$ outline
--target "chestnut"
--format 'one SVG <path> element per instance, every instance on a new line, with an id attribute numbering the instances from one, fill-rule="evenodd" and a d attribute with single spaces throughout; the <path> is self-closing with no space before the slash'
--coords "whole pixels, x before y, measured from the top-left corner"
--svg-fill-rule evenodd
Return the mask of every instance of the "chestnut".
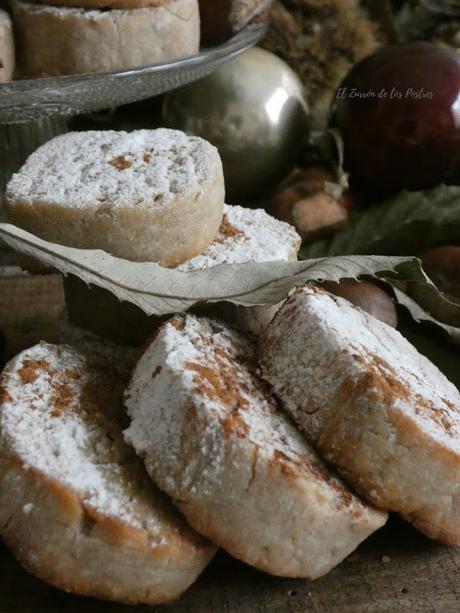
<path id="1" fill-rule="evenodd" d="M 352 279 L 343 279 L 339 282 L 325 281 L 320 286 L 333 294 L 349 300 L 353 304 L 392 327 L 396 329 L 398 321 L 396 308 L 393 300 L 386 292 L 377 285 L 371 282 L 363 281 L 359 281 Z"/>
<path id="2" fill-rule="evenodd" d="M 347 210 L 335 199 L 329 194 L 325 192 L 319 192 L 295 203 L 292 208 L 292 222 L 301 237 L 303 241 L 309 241 L 329 235 L 346 226 L 348 222 L 349 216 Z"/>
<path id="3" fill-rule="evenodd" d="M 460 302 L 460 247 L 454 246 L 444 246 L 429 250 L 422 254 L 421 258 L 424 270 L 437 287 L 450 298 L 456 302 Z"/>
<path id="4" fill-rule="evenodd" d="M 307 241 L 326 236 L 344 227 L 348 222 L 350 205 L 348 192 L 344 192 L 341 198 L 337 199 L 326 191 L 326 182 L 337 183 L 337 178 L 334 172 L 326 166 L 315 165 L 303 170 L 298 170 L 291 174 L 286 181 L 273 196 L 267 208 L 268 212 L 276 218 L 289 223 L 294 226 L 303 240 Z"/>

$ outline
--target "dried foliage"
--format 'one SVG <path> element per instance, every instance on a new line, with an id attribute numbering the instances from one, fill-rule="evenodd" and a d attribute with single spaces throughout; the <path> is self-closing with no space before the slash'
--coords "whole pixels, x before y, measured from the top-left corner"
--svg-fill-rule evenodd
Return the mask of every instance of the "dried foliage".
<path id="1" fill-rule="evenodd" d="M 352 65 L 374 50 L 378 43 L 378 29 L 375 23 L 371 21 L 357 0 L 279 0 L 273 4 L 270 30 L 263 43 L 265 47 L 283 58 L 297 73 L 305 85 L 307 96 L 312 108 L 316 125 L 321 124 L 325 119 L 332 98 L 336 89 Z"/>

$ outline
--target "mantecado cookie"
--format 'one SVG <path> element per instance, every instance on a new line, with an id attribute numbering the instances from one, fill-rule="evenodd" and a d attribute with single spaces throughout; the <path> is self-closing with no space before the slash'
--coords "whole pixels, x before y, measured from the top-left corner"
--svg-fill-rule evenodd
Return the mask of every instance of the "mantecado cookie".
<path id="1" fill-rule="evenodd" d="M 267 329 L 260 348 L 260 360 L 263 376 L 269 382 L 287 410 L 328 462 L 335 466 L 361 495 L 380 508 L 398 512 L 428 536 L 460 547 L 460 392 L 428 359 L 420 354 L 399 332 L 344 300 L 316 288 L 306 287 L 290 297 Z"/>
<path id="2" fill-rule="evenodd" d="M 199 49 L 200 34 L 199 9 L 197 0 L 171 0 L 158 6 L 123 10 L 89 10 L 78 7 L 54 6 L 16 0 L 11 0 L 18 52 L 18 66 L 22 74 L 29 77 L 44 77 L 97 72 L 109 72 L 141 67 L 170 61 L 196 54 Z"/>
<path id="3" fill-rule="evenodd" d="M 104 250 L 118 257 L 136 261 L 156 261 L 166 266 L 174 266 L 204 251 L 217 236 L 222 219 L 224 203 L 224 182 L 221 160 L 216 148 L 204 140 L 175 130 L 157 129 L 130 132 L 103 131 L 73 132 L 53 139 L 42 146 L 30 156 L 24 166 L 10 179 L 6 194 L 6 208 L 9 221 L 47 240 L 73 247 Z"/>
<path id="4" fill-rule="evenodd" d="M 217 321 L 186 315 L 177 316 L 162 326 L 136 366 L 125 396 L 125 403 L 132 421 L 124 435 L 144 460 L 149 473 L 162 490 L 168 493 L 192 526 L 234 556 L 264 571 L 282 576 L 315 578 L 327 572 L 344 558 L 367 536 L 386 522 L 386 515 L 367 506 L 333 475 L 286 416 L 281 411 L 256 372 L 255 347 L 245 338 Z"/>
<path id="5" fill-rule="evenodd" d="M 225 205 L 223 218 L 219 232 L 216 238 L 203 253 L 182 263 L 175 269 L 184 272 L 209 268 L 221 264 L 237 264 L 249 262 L 296 261 L 301 242 L 300 237 L 292 226 L 276 219 L 261 209 L 253 209 L 239 206 Z"/>
<path id="6" fill-rule="evenodd" d="M 174 7 L 175 0 L 38 0 L 50 5 L 91 8 L 122 9 L 136 9 L 146 7 L 157 7 L 161 6 L 167 9 Z M 195 0 L 191 0 L 191 4 Z"/>
<path id="7" fill-rule="evenodd" d="M 222 223 L 217 237 L 203 253 L 176 267 L 179 272 L 190 272 L 202 269 L 210 269 L 218 264 L 231 263 L 243 263 L 249 260 L 262 261 L 295 259 L 300 243 L 300 239 L 292 227 L 271 217 L 262 210 L 254 210 L 244 207 L 225 205 Z M 64 279 L 67 311 L 71 321 L 83 328 L 89 329 L 100 336 L 124 343 L 138 345 L 144 345 L 146 341 L 161 322 L 161 318 L 147 315 L 133 305 L 125 302 L 120 302 L 111 292 L 95 286 L 88 287 L 85 282 L 73 276 L 69 276 Z M 267 326 L 280 305 L 259 305 L 251 307 L 244 307 L 225 302 L 199 305 L 199 311 L 206 315 L 223 317 L 243 329 L 258 335 Z"/>
<path id="8" fill-rule="evenodd" d="M 24 351 L 10 362 L 0 377 L 0 532 L 5 542 L 25 567 L 42 579 L 69 592 L 128 603 L 162 603 L 176 598 L 193 582 L 214 554 L 215 548 L 191 530 L 170 502 L 153 484 L 133 451 L 123 442 L 122 425 L 125 418 L 121 402 L 121 391 L 133 358 L 131 351 L 103 344 L 98 341 L 84 341 L 79 348 L 42 343 Z"/>
<path id="9" fill-rule="evenodd" d="M 0 82 L 8 81 L 13 78 L 15 67 L 15 50 L 12 23 L 10 17 L 6 12 L 0 9 Z"/>
<path id="10" fill-rule="evenodd" d="M 187 272 L 202 269 L 207 269 L 220 264 L 237 264 L 251 262 L 296 261 L 301 242 L 300 237 L 292 226 L 276 219 L 261 209 L 252 209 L 245 207 L 225 205 L 223 221 L 217 237 L 203 253 L 179 265 L 176 270 Z M 220 316 L 243 330 L 259 335 L 266 327 L 279 309 L 281 304 L 244 307 L 225 302 L 206 306 L 206 314 Z"/>

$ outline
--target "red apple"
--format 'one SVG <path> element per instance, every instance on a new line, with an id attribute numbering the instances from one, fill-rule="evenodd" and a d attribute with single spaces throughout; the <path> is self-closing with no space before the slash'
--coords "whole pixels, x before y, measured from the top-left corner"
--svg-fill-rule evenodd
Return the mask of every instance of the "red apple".
<path id="1" fill-rule="evenodd" d="M 386 194 L 406 188 L 414 190 L 433 186 L 442 182 L 454 182 L 460 179 L 460 54 L 429 42 L 418 42 L 386 47 L 367 57 L 353 68 L 337 92 L 336 120 L 344 140 L 345 166 L 355 184 L 374 193 Z"/>

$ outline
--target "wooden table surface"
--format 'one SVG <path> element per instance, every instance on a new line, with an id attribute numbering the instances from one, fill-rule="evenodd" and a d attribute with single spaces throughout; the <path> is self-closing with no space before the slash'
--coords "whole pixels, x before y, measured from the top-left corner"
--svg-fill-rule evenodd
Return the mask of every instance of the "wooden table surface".
<path id="1" fill-rule="evenodd" d="M 71 596 L 50 587 L 25 572 L 6 549 L 0 548 L 0 612 L 5 613 L 141 613 L 148 611 L 171 613 L 251 613 L 326 612 L 355 613 L 398 612 L 419 613 L 424 612 L 455 613 L 460 611 L 460 551 L 433 542 L 419 534 L 400 519 L 393 517 L 385 527 L 371 537 L 339 566 L 326 576 L 315 581 L 280 579 L 258 572 L 220 553 L 194 585 L 177 602 L 165 607 L 155 608 L 124 606 Z"/>
<path id="2" fill-rule="evenodd" d="M 321 579 L 314 581 L 278 579 L 256 571 L 220 553 L 191 589 L 178 601 L 167 607 L 148 608 L 122 606 L 68 595 L 48 586 L 25 572 L 5 548 L 0 545 L 0 613 L 119 613 L 157 611 L 176 613 L 250 613 L 326 612 L 362 613 L 406 611 L 412 613 L 427 612 L 460 613 L 460 551 L 431 541 L 421 535 L 397 517 L 392 517 L 387 525 L 364 543 L 336 569 Z M 7 332 L 10 355 L 40 339 L 53 340 L 57 327 L 55 322 L 65 314 L 62 288 L 59 276 L 37 277 L 3 276 L 0 267 L 0 327 Z"/>

